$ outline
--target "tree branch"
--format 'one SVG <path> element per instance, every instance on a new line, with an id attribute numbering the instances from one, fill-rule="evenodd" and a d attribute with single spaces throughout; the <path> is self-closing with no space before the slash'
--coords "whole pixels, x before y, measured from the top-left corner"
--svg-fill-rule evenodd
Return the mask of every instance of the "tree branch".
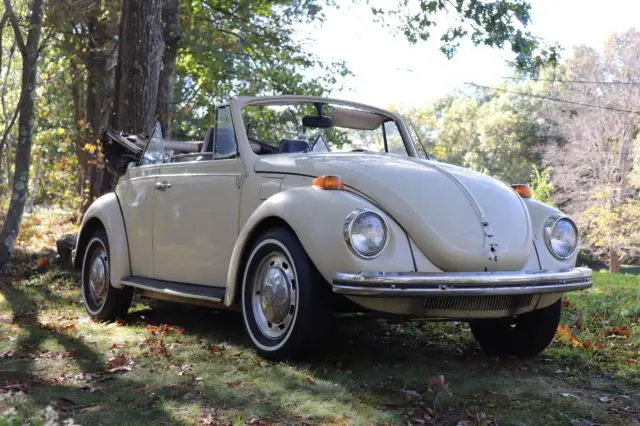
<path id="1" fill-rule="evenodd" d="M 26 46 L 21 32 L 18 20 L 15 14 L 10 0 L 4 0 L 5 8 L 6 8 L 5 15 L 8 16 L 14 31 L 15 39 L 19 49 L 24 56 L 26 56 L 27 52 Z"/>
<path id="2" fill-rule="evenodd" d="M 20 109 L 24 95 L 23 93 L 16 107 L 13 115 L 11 120 L 3 132 L 2 137 L 0 140 L 0 159 L 2 153 L 9 134 L 19 114 Z"/>

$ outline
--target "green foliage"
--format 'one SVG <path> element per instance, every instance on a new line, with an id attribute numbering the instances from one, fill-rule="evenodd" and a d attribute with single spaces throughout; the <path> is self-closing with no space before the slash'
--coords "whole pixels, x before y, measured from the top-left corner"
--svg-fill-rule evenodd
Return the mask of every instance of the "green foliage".
<path id="1" fill-rule="evenodd" d="M 549 122 L 541 115 L 542 101 L 537 98 L 516 95 L 507 91 L 486 92 L 482 91 L 471 96 L 466 95 L 450 96 L 440 99 L 425 107 L 411 110 L 405 113 L 415 125 L 421 139 L 429 142 L 428 151 L 438 159 L 494 176 L 508 183 L 527 183 L 536 177 L 536 169 L 541 163 L 540 149 L 547 142 Z M 544 90 L 542 84 L 518 84 L 504 87 L 504 90 L 534 93 Z"/>
<path id="2" fill-rule="evenodd" d="M 441 51 L 449 58 L 453 57 L 459 47 L 462 40 L 469 39 L 475 45 L 484 45 L 497 48 L 509 46 L 514 58 L 513 63 L 518 70 L 536 73 L 546 65 L 557 63 L 560 48 L 555 45 L 548 45 L 525 29 L 529 25 L 531 18 L 531 6 L 529 0 L 458 0 L 454 1 L 436 0 L 398 0 L 394 6 L 372 7 L 372 13 L 382 21 L 393 21 L 410 43 L 425 41 L 439 35 L 441 43 Z M 440 32 L 438 27 L 445 19 L 448 24 L 447 28 Z"/>
<path id="3" fill-rule="evenodd" d="M 304 48 L 294 37 L 293 24 L 322 20 L 322 4 L 313 1 L 261 0 L 226 0 L 221 2 L 205 1 L 184 2 L 182 9 L 180 50 L 178 59 L 176 91 L 177 111 L 173 116 L 177 134 L 183 137 L 201 137 L 205 129 L 213 124 L 212 107 L 215 103 L 225 102 L 235 95 L 265 95 L 296 94 L 323 95 L 349 72 L 340 61 L 330 65 L 319 62 L 313 53 Z M 321 78 L 313 79 L 305 76 L 304 71 L 312 68 L 322 70 Z"/>
<path id="4" fill-rule="evenodd" d="M 611 204 L 612 197 L 610 191 L 601 191 L 594 196 L 593 204 L 578 216 L 579 222 L 585 232 L 587 241 L 595 248 L 603 252 L 614 248 L 619 255 L 624 254 L 637 255 L 636 247 L 640 246 L 640 199 L 630 198 L 615 206 Z"/>
<path id="5" fill-rule="evenodd" d="M 530 186 L 532 190 L 534 198 L 540 201 L 553 206 L 553 195 L 555 188 L 551 180 L 551 169 L 547 168 L 543 169 L 537 166 L 534 166 L 534 172 L 530 182 Z"/>

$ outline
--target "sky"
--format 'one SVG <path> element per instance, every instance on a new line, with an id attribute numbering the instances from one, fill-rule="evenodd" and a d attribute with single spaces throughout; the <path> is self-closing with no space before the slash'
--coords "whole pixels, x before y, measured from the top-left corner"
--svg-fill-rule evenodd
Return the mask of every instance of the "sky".
<path id="1" fill-rule="evenodd" d="M 469 82 L 493 86 L 501 84 L 512 72 L 506 63 L 506 59 L 511 59 L 508 52 L 481 46 L 474 46 L 469 41 L 463 44 L 453 59 L 449 60 L 439 51 L 439 39 L 411 45 L 401 35 L 397 35 L 373 21 L 369 8 L 362 4 L 354 5 L 351 0 L 337 0 L 339 8 L 327 10 L 327 18 L 322 25 L 310 25 L 298 30 L 299 37 L 317 54 L 321 61 L 343 60 L 354 74 L 344 81 L 343 88 L 332 91 L 331 96 L 383 107 L 393 106 L 403 108 L 423 104 L 434 98 L 447 94 Z M 563 55 L 569 56 L 573 46 L 584 44 L 600 49 L 611 34 L 640 26 L 640 0 L 531 0 L 532 10 L 532 22 L 528 30 L 550 42 L 557 42 L 565 49 Z M 393 0 L 378 0 L 385 3 Z"/>

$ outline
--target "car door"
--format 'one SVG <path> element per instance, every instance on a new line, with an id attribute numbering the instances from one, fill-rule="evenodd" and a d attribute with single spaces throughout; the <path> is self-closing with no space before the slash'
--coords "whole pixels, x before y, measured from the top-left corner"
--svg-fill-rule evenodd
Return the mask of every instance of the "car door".
<path id="1" fill-rule="evenodd" d="M 241 180 L 244 173 L 244 166 L 239 156 L 229 108 L 223 107 L 216 110 L 216 121 L 212 144 L 205 141 L 202 155 L 193 161 L 180 161 L 163 165 L 156 184 L 153 231 L 154 278 L 166 281 L 224 287 L 230 258 L 238 233 L 238 222 Z"/>
<path id="2" fill-rule="evenodd" d="M 138 164 L 131 163 L 123 177 L 116 188 L 116 193 L 119 199 L 125 224 L 129 246 L 132 275 L 144 277 L 154 277 L 152 244 L 153 234 L 153 216 L 155 196 L 155 185 L 158 174 L 165 155 L 160 126 L 156 125 L 151 133 L 144 151 Z"/>

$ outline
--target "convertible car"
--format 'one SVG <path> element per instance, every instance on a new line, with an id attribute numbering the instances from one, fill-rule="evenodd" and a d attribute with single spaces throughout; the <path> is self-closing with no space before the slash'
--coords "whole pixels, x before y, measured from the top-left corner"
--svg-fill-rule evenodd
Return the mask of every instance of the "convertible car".
<path id="1" fill-rule="evenodd" d="M 164 141 L 157 124 L 143 146 L 114 134 L 104 150 L 112 169 L 120 175 L 115 191 L 96 199 L 85 214 L 73 256 L 76 267 L 82 268 L 82 293 L 88 314 L 98 321 L 109 321 L 126 314 L 135 291 L 149 297 L 241 310 L 247 334 L 258 352 L 271 359 L 295 357 L 320 349 L 336 311 L 364 311 L 410 318 L 467 321 L 481 348 L 494 356 L 534 357 L 551 343 L 560 319 L 563 293 L 592 286 L 591 269 L 575 267 L 578 231 L 573 221 L 560 211 L 534 199 L 527 185 L 509 185 L 483 174 L 437 161 L 427 154 L 413 127 L 396 113 L 356 103 L 318 97 L 282 96 L 274 97 L 240 97 L 215 109 L 215 124 L 199 143 Z"/>

